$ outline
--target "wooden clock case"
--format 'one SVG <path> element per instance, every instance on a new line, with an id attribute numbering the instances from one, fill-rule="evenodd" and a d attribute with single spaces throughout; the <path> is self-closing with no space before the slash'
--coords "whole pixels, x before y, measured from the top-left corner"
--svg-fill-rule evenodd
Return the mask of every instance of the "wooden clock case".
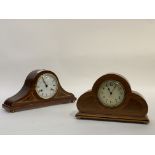
<path id="1" fill-rule="evenodd" d="M 80 96 L 77 102 L 77 107 L 79 111 L 76 115 L 77 118 L 82 119 L 92 119 L 99 120 L 118 121 L 128 122 L 139 123 L 148 123 L 149 121 L 148 116 L 147 118 L 148 107 L 146 102 L 142 96 L 138 93 L 131 90 L 131 88 L 129 84 L 125 78 L 119 75 L 115 74 L 108 74 L 99 78 L 94 84 L 91 90 L 87 92 Z M 125 97 L 123 101 L 119 106 L 112 108 L 107 107 L 102 104 L 99 100 L 97 96 L 97 93 L 100 86 L 102 82 L 107 80 L 115 80 L 119 82 L 124 86 L 125 92 Z"/>
<path id="2" fill-rule="evenodd" d="M 35 108 L 52 105 L 59 104 L 67 103 L 70 102 L 74 102 L 76 99 L 74 95 L 73 94 L 66 91 L 62 88 L 56 75 L 56 74 L 51 71 L 43 70 L 36 70 L 34 71 L 33 71 L 28 75 L 22 88 L 16 95 L 12 97 L 7 99 L 2 106 L 4 109 L 10 112 L 12 112 L 29 109 Z M 36 82 L 37 84 L 37 80 L 42 74 L 46 74 L 44 73 L 49 73 L 54 75 L 57 79 L 58 83 L 58 88 L 56 93 L 52 98 L 48 99 L 43 99 L 39 97 L 35 90 Z"/>

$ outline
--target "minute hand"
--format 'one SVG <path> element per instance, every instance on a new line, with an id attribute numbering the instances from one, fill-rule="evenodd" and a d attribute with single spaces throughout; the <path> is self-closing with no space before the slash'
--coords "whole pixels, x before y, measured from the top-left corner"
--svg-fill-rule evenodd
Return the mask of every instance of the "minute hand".
<path id="1" fill-rule="evenodd" d="M 46 87 L 48 87 L 48 86 L 45 81 L 43 77 L 42 78 L 42 79 Z"/>
<path id="2" fill-rule="evenodd" d="M 112 94 L 115 89 L 116 87 L 116 84 L 114 88 L 113 87 Z"/>

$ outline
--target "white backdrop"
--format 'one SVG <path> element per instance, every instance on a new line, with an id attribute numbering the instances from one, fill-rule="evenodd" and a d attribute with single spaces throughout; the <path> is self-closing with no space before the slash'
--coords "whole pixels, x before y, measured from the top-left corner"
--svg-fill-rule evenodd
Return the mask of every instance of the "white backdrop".
<path id="1" fill-rule="evenodd" d="M 38 69 L 48 69 L 54 71 L 58 76 L 63 88 L 73 93 L 78 97 L 83 93 L 91 88 L 96 79 L 105 74 L 111 72 L 119 73 L 126 77 L 130 83 L 133 90 L 136 90 L 144 96 L 149 106 L 149 111 L 148 115 L 150 119 L 150 123 L 147 125 L 126 123 L 110 122 L 86 120 L 77 120 L 74 116 L 77 111 L 76 103 L 65 104 L 30 110 L 14 113 L 9 113 L 1 108 L 0 111 L 0 134 L 155 134 L 155 104 L 154 106 L 155 99 L 154 91 L 155 83 L 155 20 L 0 20 L 0 68 L 1 72 L 0 83 L 0 97 L 1 105 L 5 100 L 5 99 L 13 95 L 20 90 L 28 73 L 33 70 Z"/>

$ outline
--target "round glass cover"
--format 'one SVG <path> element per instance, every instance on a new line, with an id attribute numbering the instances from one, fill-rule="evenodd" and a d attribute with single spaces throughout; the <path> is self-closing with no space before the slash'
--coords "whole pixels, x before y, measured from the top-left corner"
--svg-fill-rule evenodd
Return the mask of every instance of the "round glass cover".
<path id="1" fill-rule="evenodd" d="M 125 96 L 125 91 L 123 86 L 120 82 L 113 80 L 106 80 L 108 81 L 104 81 L 100 86 L 98 92 L 98 98 L 99 100 L 104 106 L 112 108 L 115 107 L 119 106 L 123 101 Z"/>
<path id="2" fill-rule="evenodd" d="M 35 89 L 37 93 L 41 98 L 46 99 L 52 98 L 56 93 L 58 88 L 58 82 L 56 77 L 54 77 L 56 76 L 50 73 L 44 73 L 46 74 L 42 74 L 38 79 L 36 84 L 36 88 Z"/>

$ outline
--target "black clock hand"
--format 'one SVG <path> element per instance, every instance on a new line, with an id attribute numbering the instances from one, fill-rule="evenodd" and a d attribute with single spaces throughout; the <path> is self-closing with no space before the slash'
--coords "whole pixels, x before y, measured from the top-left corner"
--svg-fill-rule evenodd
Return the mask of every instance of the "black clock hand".
<path id="1" fill-rule="evenodd" d="M 111 96 L 112 93 L 109 88 L 110 87 L 105 86 L 107 87 L 110 94 Z"/>
<path id="2" fill-rule="evenodd" d="M 48 86 L 45 81 L 43 77 L 42 78 L 42 79 L 45 85 L 45 87 L 49 87 Z"/>
<path id="3" fill-rule="evenodd" d="M 115 89 L 116 87 L 116 84 L 114 88 L 113 87 L 112 94 Z"/>

